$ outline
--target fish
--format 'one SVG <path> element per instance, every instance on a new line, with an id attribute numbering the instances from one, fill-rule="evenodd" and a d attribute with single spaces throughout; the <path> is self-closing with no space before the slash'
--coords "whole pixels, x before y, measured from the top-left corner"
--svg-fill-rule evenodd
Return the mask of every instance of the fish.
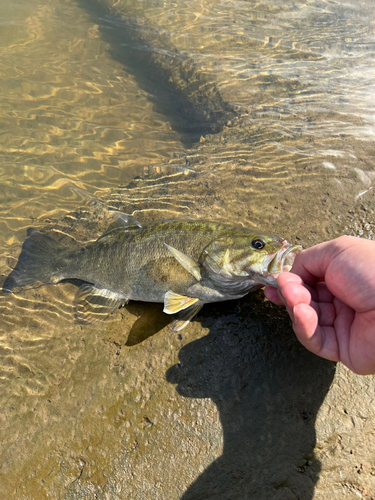
<path id="1" fill-rule="evenodd" d="M 2 289 L 10 294 L 16 288 L 32 285 L 37 282 L 52 284 L 70 280 L 80 283 L 74 301 L 76 316 L 81 323 L 96 324 L 131 300 L 164 303 L 164 313 L 169 314 L 179 314 L 173 323 L 173 331 L 180 331 L 194 318 L 204 304 L 241 298 L 248 293 L 266 285 L 277 286 L 277 277 L 283 271 L 290 270 L 295 257 L 303 247 L 292 244 L 280 237 L 260 234 L 254 230 L 213 221 L 177 219 L 141 223 L 131 216 L 119 214 L 115 220 L 97 240 L 77 249 L 67 248 L 52 238 L 33 228 L 28 229 L 17 264 L 4 281 Z"/>

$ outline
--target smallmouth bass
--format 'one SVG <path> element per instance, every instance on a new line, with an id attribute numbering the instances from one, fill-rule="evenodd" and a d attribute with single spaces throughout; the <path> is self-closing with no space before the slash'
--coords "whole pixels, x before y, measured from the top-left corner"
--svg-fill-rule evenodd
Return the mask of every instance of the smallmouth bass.
<path id="1" fill-rule="evenodd" d="M 3 284 L 3 291 L 12 292 L 14 288 L 33 284 L 37 281 L 47 284 L 54 284 L 66 280 L 79 280 L 84 283 L 78 288 L 75 299 L 76 315 L 80 322 L 92 324 L 97 323 L 130 300 L 164 303 L 164 312 L 168 314 L 180 313 L 173 330 L 178 331 L 185 327 L 205 303 L 236 299 L 265 285 L 277 286 L 276 278 L 282 271 L 289 270 L 297 253 L 301 252 L 301 246 L 292 245 L 280 237 L 258 234 L 252 230 L 216 222 L 197 220 L 177 220 L 155 221 L 141 224 L 133 218 L 122 213 L 100 238 L 76 250 L 69 249 L 35 229 L 29 228 L 17 264 Z"/>

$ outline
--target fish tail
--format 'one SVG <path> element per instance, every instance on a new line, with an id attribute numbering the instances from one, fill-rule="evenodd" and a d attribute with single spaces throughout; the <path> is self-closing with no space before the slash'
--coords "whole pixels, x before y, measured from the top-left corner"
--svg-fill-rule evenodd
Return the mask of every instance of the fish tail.
<path id="1" fill-rule="evenodd" d="M 21 253 L 16 266 L 4 281 L 2 290 L 6 292 L 12 292 L 15 287 L 20 287 L 28 285 L 32 285 L 35 281 L 40 281 L 47 284 L 57 282 L 53 278 L 58 268 L 58 261 L 57 257 L 60 250 L 64 248 L 62 245 L 51 238 L 32 228 L 27 229 L 27 236 L 23 244 Z"/>

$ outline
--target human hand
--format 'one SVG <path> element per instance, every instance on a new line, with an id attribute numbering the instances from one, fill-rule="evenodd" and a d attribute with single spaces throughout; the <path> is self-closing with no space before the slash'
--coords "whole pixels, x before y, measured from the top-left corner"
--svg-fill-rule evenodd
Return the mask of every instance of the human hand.
<path id="1" fill-rule="evenodd" d="M 278 279 L 279 288 L 265 287 L 265 295 L 272 302 L 285 305 L 293 322 L 293 328 L 299 341 L 310 351 L 324 358 L 335 361 L 340 361 L 353 371 L 359 374 L 375 373 L 375 241 L 346 236 L 320 244 L 303 251 L 296 256 L 291 272 L 282 273 Z"/>

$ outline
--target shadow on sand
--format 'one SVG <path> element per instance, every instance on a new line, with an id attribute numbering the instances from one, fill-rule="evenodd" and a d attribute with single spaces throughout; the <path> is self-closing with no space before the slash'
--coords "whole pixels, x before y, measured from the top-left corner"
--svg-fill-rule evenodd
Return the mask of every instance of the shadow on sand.
<path id="1" fill-rule="evenodd" d="M 331 384 L 335 370 L 335 364 L 318 358 L 304 349 L 295 338 L 285 311 L 262 300 L 262 295 L 238 301 L 237 311 L 233 312 L 233 303 L 216 306 L 206 306 L 206 313 L 210 314 L 210 334 L 184 346 L 179 353 L 180 363 L 170 368 L 167 373 L 167 380 L 177 385 L 177 391 L 181 396 L 195 398 L 211 398 L 219 409 L 224 439 L 222 456 L 215 460 L 188 489 L 181 500 L 213 499 L 218 500 L 287 500 L 292 499 L 311 500 L 320 469 L 320 462 L 314 458 L 313 450 L 316 440 L 314 425 L 317 413 Z"/>

